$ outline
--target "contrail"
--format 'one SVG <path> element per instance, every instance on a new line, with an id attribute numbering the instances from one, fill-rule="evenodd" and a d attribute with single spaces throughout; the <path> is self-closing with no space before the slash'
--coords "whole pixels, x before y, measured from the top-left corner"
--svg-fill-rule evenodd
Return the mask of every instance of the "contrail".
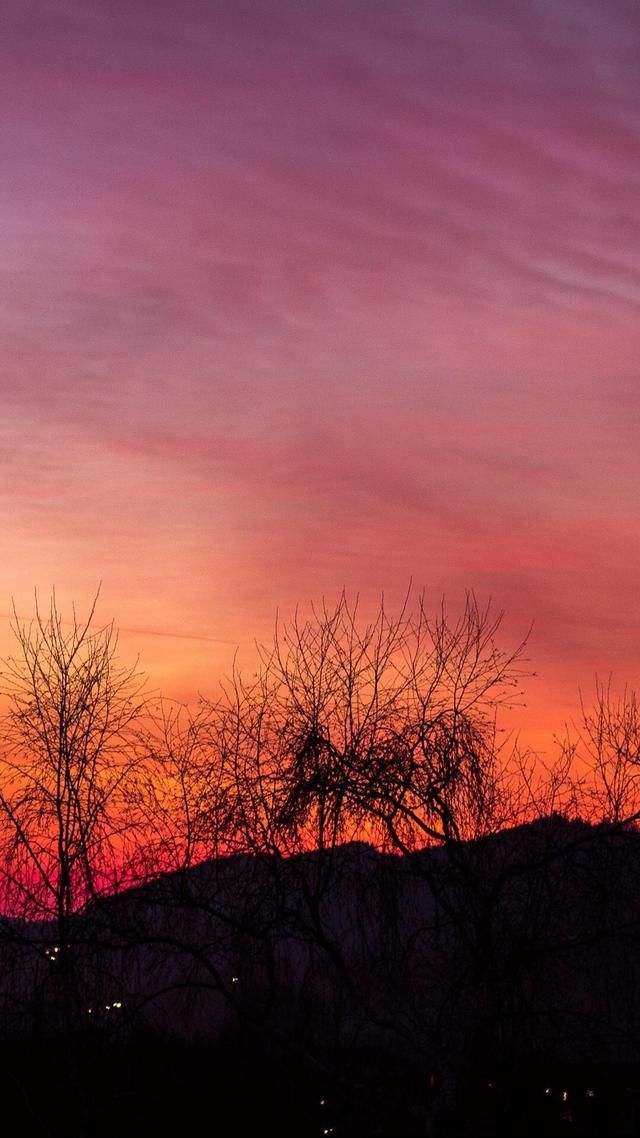
<path id="1" fill-rule="evenodd" d="M 114 622 L 117 631 L 123 633 L 129 633 L 142 636 L 149 636 L 196 641 L 221 644 L 236 647 L 238 642 L 206 634 L 188 632 L 182 633 L 177 631 L 119 625 Z M 14 618 L 14 614 L 4 611 L 0 614 L 0 618 L 11 622 Z M 63 619 L 62 623 L 69 626 L 71 621 Z"/>
<path id="2" fill-rule="evenodd" d="M 174 631 L 123 626 L 116 625 L 117 631 L 133 634 L 198 641 L 228 645 L 236 645 L 235 641 L 228 640 L 210 635 L 204 634 L 188 633 L 182 633 Z"/>

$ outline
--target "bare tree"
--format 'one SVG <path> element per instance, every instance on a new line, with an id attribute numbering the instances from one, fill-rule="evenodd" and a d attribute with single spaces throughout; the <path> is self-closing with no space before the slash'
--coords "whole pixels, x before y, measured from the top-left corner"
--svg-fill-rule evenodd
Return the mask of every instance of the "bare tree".
<path id="1" fill-rule="evenodd" d="M 615 694 L 610 680 L 606 684 L 596 679 L 595 701 L 590 708 L 580 694 L 580 717 L 577 727 L 568 733 L 564 749 L 581 772 L 585 814 L 592 819 L 618 825 L 634 823 L 640 815 L 640 709 L 635 691 L 625 686 L 621 694 Z"/>
<path id="2" fill-rule="evenodd" d="M 63 619 L 54 594 L 45 613 L 36 600 L 35 616 L 28 624 L 21 621 L 14 609 L 15 652 L 3 661 L 1 680 L 7 710 L 1 722 L 0 782 L 0 886 L 4 911 L 32 922 L 46 922 L 48 943 L 41 948 L 58 978 L 55 984 L 66 1021 L 72 1013 L 72 945 L 74 919 L 91 900 L 113 892 L 126 883 L 130 847 L 135 838 L 135 822 L 129 813 L 126 787 L 138 764 L 134 730 L 144 708 L 143 679 L 136 667 L 121 665 L 117 652 L 117 636 L 112 624 L 94 629 L 97 595 L 85 620 L 74 611 L 68 622 Z"/>
<path id="3" fill-rule="evenodd" d="M 432 858 L 410 862 L 453 923 L 465 923 L 468 916 L 467 898 L 475 885 L 476 870 L 463 853 L 464 840 L 493 833 L 514 819 L 513 776 L 498 734 L 497 713 L 501 705 L 518 702 L 524 674 L 524 643 L 507 652 L 497 646 L 501 617 L 468 596 L 460 617 L 452 620 L 443 608 L 432 618 L 421 595 L 412 608 L 408 597 L 399 614 L 391 616 L 383 603 L 368 622 L 343 594 L 336 606 L 313 609 L 307 620 L 297 612 L 289 625 L 277 623 L 272 644 L 261 648 L 257 671 L 247 679 L 236 669 L 222 699 L 209 705 L 211 783 L 233 788 L 236 847 L 252 855 L 265 855 L 271 877 L 269 935 L 297 945 L 298 977 L 303 959 L 308 993 L 363 1010 L 379 1029 L 400 1033 L 411 1046 L 428 1037 L 429 1024 L 417 1025 L 411 1006 L 398 1007 L 398 997 L 372 963 L 371 946 L 386 938 L 385 960 L 429 952 L 424 914 L 394 930 L 394 917 L 374 907 L 353 915 L 348 934 L 336 918 L 339 895 L 350 896 L 354 885 L 364 896 L 382 865 L 371 856 L 348 858 L 340 847 L 356 839 L 402 855 L 441 844 L 457 849 L 455 869 L 466 890 L 443 882 Z M 319 1014 L 325 1033 L 331 1015 L 325 1005 Z M 348 1029 L 349 1018 L 339 1014 L 334 1020 Z M 312 1040 L 307 1027 L 305 1045 Z"/>
<path id="4" fill-rule="evenodd" d="M 141 850 L 140 877 L 147 878 L 168 872 L 186 872 L 198 863 L 233 852 L 236 825 L 234 788 L 230 783 L 212 740 L 212 726 L 208 707 L 203 704 L 198 711 L 164 699 L 149 710 L 142 749 L 144 758 L 144 778 L 136 780 L 129 788 L 130 795 L 138 796 L 133 811 L 144 819 L 145 841 Z"/>
<path id="5" fill-rule="evenodd" d="M 390 617 L 382 603 L 372 622 L 362 622 L 344 594 L 335 609 L 324 608 L 275 631 L 273 645 L 262 649 L 259 672 L 249 683 L 236 673 L 225 707 L 223 761 L 232 767 L 248 828 L 257 840 L 285 851 L 313 847 L 322 849 L 355 834 L 405 849 L 429 843 L 474 836 L 500 826 L 505 809 L 497 744 L 496 713 L 501 704 L 518 702 L 523 671 L 523 644 L 506 653 L 495 642 L 502 620 L 469 595 L 460 618 L 451 622 L 444 609 L 431 619 L 421 595 L 413 612 L 407 599 L 399 617 Z"/>

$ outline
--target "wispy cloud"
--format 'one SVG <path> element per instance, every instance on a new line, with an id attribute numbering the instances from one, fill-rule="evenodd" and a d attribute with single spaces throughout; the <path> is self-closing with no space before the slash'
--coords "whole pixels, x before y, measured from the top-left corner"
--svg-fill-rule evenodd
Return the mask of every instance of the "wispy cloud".
<path id="1" fill-rule="evenodd" d="M 0 585 L 7 594 L 62 578 L 80 592 L 101 577 L 114 610 L 128 627 L 218 629 L 222 640 L 245 640 L 271 620 L 274 605 L 343 586 L 402 589 L 410 573 L 438 589 L 477 585 L 524 620 L 536 618 L 536 645 L 552 677 L 580 677 L 608 648 L 612 665 L 637 669 L 638 655 L 626 630 L 638 544 L 637 363 L 640 347 L 640 138 L 639 15 L 634 5 L 597 0 L 520 5 L 439 2 L 283 4 L 237 2 L 7 2 L 0 58 L 3 180 L 0 184 L 0 336 L 3 352 L 3 415 L 0 433 L 0 523 L 6 538 Z"/>

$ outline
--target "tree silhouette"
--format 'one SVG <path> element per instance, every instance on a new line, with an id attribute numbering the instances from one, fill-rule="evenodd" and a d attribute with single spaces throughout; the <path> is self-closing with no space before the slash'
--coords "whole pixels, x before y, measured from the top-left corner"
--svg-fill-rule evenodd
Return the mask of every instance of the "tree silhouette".
<path id="1" fill-rule="evenodd" d="M 452 622 L 443 608 L 433 619 L 427 613 L 423 595 L 412 612 L 407 601 L 398 617 L 390 617 L 382 603 L 372 622 L 360 622 L 358 609 L 343 595 L 335 609 L 313 610 L 311 618 L 276 628 L 273 644 L 262 649 L 258 674 L 248 682 L 236 673 L 225 704 L 211 709 L 222 741 L 221 757 L 235 781 L 249 839 L 284 852 L 310 847 L 321 849 L 358 834 L 405 851 L 421 844 L 473 836 L 499 826 L 506 810 L 496 738 L 496 712 L 501 705 L 518 702 L 523 675 L 523 643 L 508 653 L 496 645 L 501 619 L 468 595 L 462 615 Z"/>
<path id="2" fill-rule="evenodd" d="M 15 653 L 3 661 L 1 679 L 7 710 L 1 722 L 0 783 L 0 886 L 3 911 L 33 922 L 48 922 L 42 953 L 55 976 L 57 1012 L 68 1026 L 74 1016 L 74 918 L 94 899 L 111 894 L 125 883 L 128 852 L 134 833 L 134 821 L 129 814 L 127 786 L 138 765 L 134 730 L 144 708 L 143 679 L 137 669 L 120 664 L 113 624 L 94 629 L 96 598 L 82 621 L 74 610 L 69 623 L 65 622 L 53 594 L 46 615 L 37 602 L 34 620 L 23 624 L 14 609 Z"/>

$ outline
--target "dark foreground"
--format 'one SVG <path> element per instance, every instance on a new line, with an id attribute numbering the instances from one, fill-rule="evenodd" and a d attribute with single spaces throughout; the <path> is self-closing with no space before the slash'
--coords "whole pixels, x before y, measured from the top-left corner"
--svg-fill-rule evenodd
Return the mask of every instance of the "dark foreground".
<path id="1" fill-rule="evenodd" d="M 214 1044 L 163 1040 L 146 1033 L 118 1041 L 85 1036 L 64 1043 L 47 1040 L 5 1043 L 0 1046 L 0 1079 L 5 1110 L 19 1119 L 21 1135 L 98 1138 L 115 1135 L 188 1136 L 203 1134 L 245 1136 L 278 1135 L 282 1138 L 415 1138 L 430 1135 L 446 1138 L 559 1138 L 564 1135 L 618 1138 L 640 1134 L 640 1070 L 629 1068 L 610 1069 L 596 1066 L 571 1069 L 533 1062 L 527 1071 L 458 1072 L 455 1091 L 446 1078 L 379 1052 L 355 1049 L 311 1059 L 231 1039 Z"/>
<path id="2" fill-rule="evenodd" d="M 20 1121 L 19 1133 L 47 1138 L 96 1138 L 129 1135 L 322 1138 L 640 1138 L 640 830 L 603 828 L 554 817 L 474 842 L 457 842 L 398 858 L 359 843 L 293 857 L 243 856 L 216 859 L 94 903 L 61 927 L 52 921 L 5 920 L 0 939 L 0 1075 L 3 1103 Z"/>

